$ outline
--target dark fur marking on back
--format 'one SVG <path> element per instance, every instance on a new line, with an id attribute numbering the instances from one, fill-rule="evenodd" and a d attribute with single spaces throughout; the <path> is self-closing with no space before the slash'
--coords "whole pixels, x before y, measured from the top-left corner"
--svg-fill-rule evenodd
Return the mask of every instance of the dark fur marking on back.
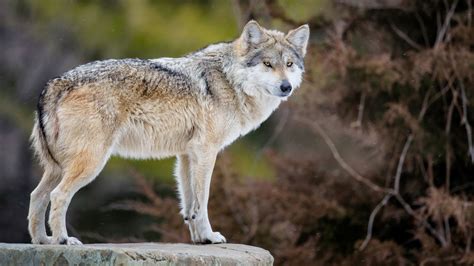
<path id="1" fill-rule="evenodd" d="M 161 65 L 162 64 L 156 63 L 152 63 L 150 66 L 151 68 L 159 71 L 164 72 L 169 75 L 173 77 L 177 77 L 177 76 L 181 77 L 185 77 L 185 75 L 179 72 L 173 70 Z"/>
<path id="2" fill-rule="evenodd" d="M 188 76 L 182 73 L 172 69 L 168 68 L 167 67 L 155 62 L 155 63 L 150 64 L 150 68 L 164 73 L 165 74 L 170 77 L 175 78 L 174 81 L 181 88 L 187 88 L 192 87 L 192 83 Z M 163 75 L 158 82 L 159 84 L 164 77 Z"/>

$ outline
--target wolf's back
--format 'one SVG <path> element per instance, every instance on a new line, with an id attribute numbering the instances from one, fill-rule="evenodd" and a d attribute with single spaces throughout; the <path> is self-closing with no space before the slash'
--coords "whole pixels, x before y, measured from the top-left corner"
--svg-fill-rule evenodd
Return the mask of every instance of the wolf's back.
<path id="1" fill-rule="evenodd" d="M 123 96 L 130 101 L 139 96 L 159 91 L 164 87 L 159 85 L 166 83 L 170 84 L 172 80 L 178 84 L 190 86 L 187 78 L 179 75 L 175 72 L 159 64 L 149 60 L 135 59 L 110 59 L 112 60 L 96 61 L 85 64 L 72 69 L 58 77 L 49 80 L 43 89 L 39 97 L 33 130 L 31 137 L 33 147 L 42 164 L 59 164 L 57 158 L 55 158 L 55 146 L 59 133 L 58 106 L 61 106 L 68 95 L 78 90 L 87 90 L 87 93 L 95 94 L 97 98 L 106 101 L 105 97 L 109 97 L 111 102 L 114 102 L 113 98 Z"/>

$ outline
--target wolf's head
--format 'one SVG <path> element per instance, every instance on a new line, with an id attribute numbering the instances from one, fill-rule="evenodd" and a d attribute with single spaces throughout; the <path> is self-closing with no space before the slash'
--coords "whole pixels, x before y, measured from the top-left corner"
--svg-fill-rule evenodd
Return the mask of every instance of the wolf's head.
<path id="1" fill-rule="evenodd" d="M 238 64 L 237 75 L 240 83 L 245 92 L 250 95 L 254 95 L 261 93 L 285 99 L 301 84 L 304 67 L 303 60 L 306 53 L 306 49 L 309 37 L 309 29 L 308 25 L 304 25 L 285 34 L 279 31 L 263 29 L 256 21 L 251 21 L 246 24 L 241 35 L 234 43 L 234 47 L 237 57 Z"/>

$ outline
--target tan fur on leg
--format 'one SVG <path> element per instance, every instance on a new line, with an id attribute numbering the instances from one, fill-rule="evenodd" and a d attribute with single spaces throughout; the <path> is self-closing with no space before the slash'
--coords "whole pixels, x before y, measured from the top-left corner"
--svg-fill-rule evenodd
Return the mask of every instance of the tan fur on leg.
<path id="1" fill-rule="evenodd" d="M 32 244 L 49 244 L 51 240 L 47 235 L 45 225 L 45 216 L 46 210 L 50 200 L 50 194 L 53 189 L 57 186 L 60 180 L 61 175 L 61 171 L 58 166 L 49 166 L 46 170 L 39 184 L 31 194 L 30 201 L 30 205 L 28 217 L 29 223 L 29 231 L 32 238 Z"/>
<path id="2" fill-rule="evenodd" d="M 82 244 L 80 241 L 73 237 L 68 237 L 66 226 L 66 217 L 67 209 L 74 194 L 83 187 L 93 181 L 104 165 L 106 160 L 105 155 L 92 152 L 83 152 L 77 155 L 74 161 L 70 162 L 64 172 L 62 180 L 59 184 L 51 193 L 51 207 L 49 220 L 49 224 L 52 231 L 52 244 L 62 244 L 73 245 Z"/>

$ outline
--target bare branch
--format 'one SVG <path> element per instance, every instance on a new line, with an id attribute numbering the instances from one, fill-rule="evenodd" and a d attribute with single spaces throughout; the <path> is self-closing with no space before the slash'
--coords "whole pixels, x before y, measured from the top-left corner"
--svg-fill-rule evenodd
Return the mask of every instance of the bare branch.
<path id="1" fill-rule="evenodd" d="M 440 44 L 442 43 L 445 36 L 447 32 L 448 28 L 450 24 L 451 19 L 453 15 L 458 2 L 458 0 L 455 0 L 451 6 L 450 10 L 447 12 L 443 25 L 439 31 L 435 42 L 434 48 L 435 50 L 439 48 Z"/>
<path id="2" fill-rule="evenodd" d="M 395 196 L 398 201 L 409 215 L 410 215 L 420 222 L 431 234 L 435 236 L 435 237 L 441 244 L 444 248 L 447 244 L 446 241 L 443 235 L 438 232 L 424 219 L 419 216 L 403 198 L 400 194 L 396 193 Z"/>
<path id="3" fill-rule="evenodd" d="M 472 129 L 467 116 L 467 110 L 468 100 L 465 91 L 464 85 L 461 79 L 459 80 L 460 84 L 462 104 L 462 106 L 463 112 L 461 124 L 465 125 L 468 144 L 468 151 L 471 158 L 471 162 L 474 163 L 474 150 L 472 138 Z"/>
<path id="4" fill-rule="evenodd" d="M 452 121 L 453 111 L 454 113 L 454 107 L 456 106 L 457 102 L 457 94 L 458 96 L 457 90 L 453 89 L 452 92 L 452 97 L 453 97 L 447 113 L 447 119 L 445 128 L 446 140 L 445 148 L 446 150 L 446 180 L 445 184 L 446 188 L 446 191 L 450 191 L 451 158 L 451 157 L 450 134 Z"/>
<path id="5" fill-rule="evenodd" d="M 425 96 L 425 99 L 418 117 L 418 121 L 421 121 L 426 113 L 428 109 L 433 103 L 447 92 L 449 91 L 450 87 L 449 87 L 450 85 L 449 84 L 446 86 L 440 91 L 430 98 L 427 96 Z M 425 101 L 426 99 L 426 103 Z"/>
<path id="6" fill-rule="evenodd" d="M 417 50 L 422 50 L 423 48 L 422 46 L 418 44 L 413 40 L 405 33 L 399 29 L 392 23 L 390 23 L 391 28 L 392 28 L 397 35 L 404 40 L 411 46 Z"/>
<path id="7" fill-rule="evenodd" d="M 415 11 L 415 16 L 417 20 L 420 25 L 421 30 L 424 41 L 426 46 L 429 46 L 429 40 L 425 24 L 423 20 L 417 11 L 416 13 Z"/>
<path id="8" fill-rule="evenodd" d="M 361 93 L 360 102 L 358 108 L 358 115 L 357 120 L 354 125 L 356 127 L 362 127 L 362 123 L 364 111 L 365 105 L 366 93 L 364 92 Z"/>
<path id="9" fill-rule="evenodd" d="M 372 236 L 372 229 L 374 220 L 376 215 L 387 203 L 390 198 L 395 195 L 399 195 L 399 187 L 400 179 L 406 155 L 413 139 L 413 135 L 410 134 L 405 144 L 399 159 L 399 161 L 395 177 L 394 189 L 394 193 L 388 193 L 382 200 L 374 209 L 370 215 L 368 225 L 366 238 L 359 248 L 361 250 L 365 249 L 369 242 Z"/>
<path id="10" fill-rule="evenodd" d="M 419 154 L 415 156 L 419 165 L 419 167 L 425 181 L 430 185 L 432 185 L 430 181 L 430 179 L 427 173 L 427 171 L 424 165 L 424 164 L 423 160 Z"/>
<path id="11" fill-rule="evenodd" d="M 429 179 L 429 184 L 432 186 L 434 186 L 434 170 L 433 168 L 434 162 L 433 158 L 431 154 L 430 153 L 427 157 L 428 168 L 427 166 L 428 171 L 427 171 Z"/>
<path id="12" fill-rule="evenodd" d="M 451 243 L 451 234 L 449 221 L 449 217 L 444 217 L 444 228 L 445 236 L 447 244 Z"/>
<path id="13" fill-rule="evenodd" d="M 380 210 L 387 204 L 389 199 L 394 195 L 392 194 L 388 194 L 384 196 L 384 198 L 376 206 L 370 215 L 367 229 L 367 233 L 366 237 L 364 241 L 359 248 L 359 250 L 361 250 L 365 249 L 369 242 L 372 236 L 372 233 L 373 225 L 375 217 Z"/>
<path id="14" fill-rule="evenodd" d="M 457 103 L 458 92 L 455 90 L 453 90 L 452 95 L 453 98 L 450 105 L 448 109 L 446 126 L 445 129 L 445 133 L 448 137 L 449 136 L 452 122 L 452 117 L 454 109 Z"/>
<path id="15" fill-rule="evenodd" d="M 399 160 L 395 177 L 394 188 L 395 193 L 399 193 L 400 181 L 401 175 L 403 168 L 404 163 L 406 156 L 407 153 L 413 139 L 413 135 L 411 134 L 410 134 L 405 144 L 401 154 Z"/>
<path id="16" fill-rule="evenodd" d="M 355 170 L 342 158 L 337 149 L 334 143 L 331 139 L 327 134 L 316 121 L 309 120 L 309 119 L 298 116 L 294 118 L 295 120 L 305 124 L 310 127 L 310 128 L 321 136 L 328 146 L 331 151 L 334 158 L 345 171 L 352 177 L 359 182 L 364 184 L 374 191 L 377 192 L 393 193 L 393 190 L 386 188 L 384 188 L 374 183 L 366 178 L 362 176 Z"/>
<path id="17" fill-rule="evenodd" d="M 414 138 L 412 134 L 409 135 L 400 156 L 395 178 L 394 189 L 386 188 L 380 186 L 374 183 L 362 176 L 349 165 L 345 161 L 341 156 L 332 140 L 317 122 L 301 117 L 295 117 L 295 120 L 310 126 L 310 128 L 321 136 L 331 150 L 333 156 L 342 168 L 349 173 L 351 177 L 367 186 L 374 191 L 387 193 L 382 200 L 373 210 L 369 218 L 367 236 L 359 249 L 363 249 L 367 246 L 372 236 L 372 231 L 374 220 L 379 211 L 387 204 L 389 199 L 394 196 L 408 214 L 414 218 L 440 242 L 443 247 L 447 247 L 447 242 L 445 236 L 430 225 L 427 220 L 419 216 L 404 199 L 399 192 L 400 188 L 400 180 L 404 162 L 410 146 Z"/>
<path id="18" fill-rule="evenodd" d="M 426 93 L 423 100 L 422 106 L 420 112 L 418 116 L 418 121 L 421 121 L 423 118 L 426 112 L 428 107 L 428 103 L 430 98 L 430 93 L 431 95 L 432 88 L 430 87 Z"/>

